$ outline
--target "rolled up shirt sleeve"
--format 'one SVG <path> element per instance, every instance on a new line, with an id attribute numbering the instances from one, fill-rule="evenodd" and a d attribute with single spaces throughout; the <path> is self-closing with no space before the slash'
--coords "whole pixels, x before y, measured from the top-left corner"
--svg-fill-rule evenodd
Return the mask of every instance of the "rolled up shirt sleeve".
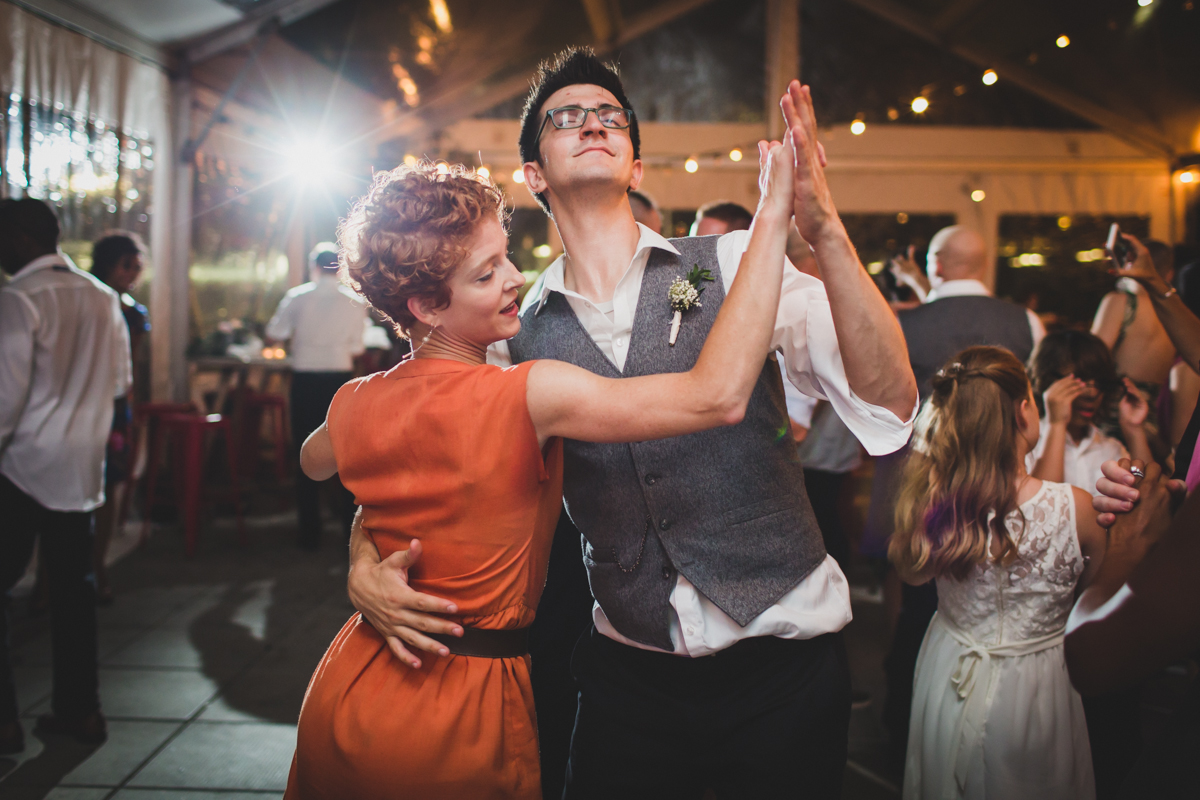
<path id="1" fill-rule="evenodd" d="M 831 311 L 823 283 L 816 278 L 800 272 L 789 263 L 785 266 L 782 290 L 771 345 L 783 358 L 785 373 L 795 387 L 808 396 L 829 401 L 834 410 L 871 455 L 883 455 L 897 451 L 908 442 L 919 405 L 919 397 L 907 419 L 902 420 L 889 409 L 866 402 L 853 392 L 847 379 Z M 726 291 L 731 286 L 742 255 L 749 244 L 750 232 L 740 231 L 724 235 L 718 245 L 718 256 Z"/>
<path id="2" fill-rule="evenodd" d="M 293 296 L 287 293 L 282 299 L 274 314 L 265 328 L 265 334 L 269 339 L 277 341 L 285 341 L 290 339 L 294 332 L 294 315 L 291 308 Z"/>
<path id="3" fill-rule="evenodd" d="M 35 345 L 35 333 L 40 320 L 36 309 L 19 293 L 0 291 L 0 453 L 4 450 L 13 434 L 27 402 L 31 385 Z"/>

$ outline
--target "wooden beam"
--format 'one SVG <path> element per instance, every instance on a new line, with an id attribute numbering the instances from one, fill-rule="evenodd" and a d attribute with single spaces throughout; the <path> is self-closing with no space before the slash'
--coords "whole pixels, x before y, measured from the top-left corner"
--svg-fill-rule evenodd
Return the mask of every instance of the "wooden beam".
<path id="1" fill-rule="evenodd" d="M 936 31 L 943 35 L 949 34 L 965 25 L 979 8 L 984 4 L 985 0 L 954 0 L 934 18 L 932 23 Z"/>
<path id="2" fill-rule="evenodd" d="M 767 0 L 766 45 L 766 79 L 764 89 L 764 112 L 768 138 L 774 140 L 782 139 L 784 124 L 779 105 L 790 81 L 800 77 L 800 18 L 801 0 Z"/>
<path id="3" fill-rule="evenodd" d="M 928 42 L 932 43 L 977 66 L 996 70 L 1002 80 L 1006 80 L 1047 101 L 1103 128 L 1139 147 L 1174 157 L 1177 152 L 1175 144 L 1161 131 L 1150 125 L 1133 121 L 1094 102 L 1078 95 L 1024 68 L 996 56 L 983 47 L 972 43 L 956 42 L 941 36 L 935 28 L 935 23 L 894 0 L 847 0 L 851 3 L 903 29 Z"/>
<path id="4" fill-rule="evenodd" d="M 183 59 L 192 65 L 249 42 L 269 23 L 284 26 L 331 4 L 336 0 L 268 0 L 245 15 L 242 20 L 203 36 L 181 43 L 180 48 Z"/>
<path id="5" fill-rule="evenodd" d="M 588 18 L 595 42 L 611 42 L 618 36 L 623 26 L 620 8 L 617 0 L 581 0 Z"/>

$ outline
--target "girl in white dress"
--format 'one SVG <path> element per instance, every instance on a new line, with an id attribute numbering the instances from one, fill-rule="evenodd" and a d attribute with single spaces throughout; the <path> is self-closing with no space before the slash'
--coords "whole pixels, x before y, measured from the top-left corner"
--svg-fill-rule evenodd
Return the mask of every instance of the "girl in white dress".
<path id="1" fill-rule="evenodd" d="M 913 585 L 936 579 L 940 606 L 925 636 L 917 663 L 904 784 L 904 800 L 955 798 L 1091 800 L 1096 795 L 1082 700 L 1068 680 L 1062 646 L 1065 625 L 1076 595 L 1096 571 L 1103 554 L 1105 532 L 1096 524 L 1089 494 L 1070 485 L 1039 480 L 1026 474 L 1025 457 L 1039 440 L 1039 414 L 1024 367 L 1009 351 L 996 347 L 972 347 L 938 373 L 904 477 L 889 554 L 902 577 Z"/>

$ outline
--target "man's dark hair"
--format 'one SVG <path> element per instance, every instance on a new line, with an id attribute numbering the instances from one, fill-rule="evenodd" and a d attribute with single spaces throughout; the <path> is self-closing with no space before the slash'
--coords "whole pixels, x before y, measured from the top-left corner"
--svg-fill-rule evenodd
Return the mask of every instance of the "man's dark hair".
<path id="1" fill-rule="evenodd" d="M 0 229 L 6 236 L 11 232 L 19 232 L 25 234 L 40 247 L 48 251 L 54 251 L 57 247 L 60 230 L 58 221 L 54 213 L 47 204 L 34 198 L 0 200 Z"/>
<path id="2" fill-rule="evenodd" d="M 658 206 L 656 202 L 647 194 L 638 190 L 629 190 L 628 195 L 629 201 L 635 201 L 639 203 L 648 210 L 657 210 Z"/>
<path id="3" fill-rule="evenodd" d="M 542 108 L 547 99 L 557 91 L 572 85 L 596 85 L 610 92 L 623 108 L 631 108 L 616 67 L 602 62 L 591 48 L 574 47 L 563 51 L 556 56 L 541 63 L 536 72 L 522 113 L 519 146 L 522 163 L 534 162 L 541 163 L 537 140 L 539 130 L 545 117 Z M 640 159 L 640 136 L 637 117 L 634 113 L 628 130 L 635 160 Z M 542 193 L 534 196 L 544 210 L 549 214 L 549 206 Z"/>
<path id="4" fill-rule="evenodd" d="M 753 214 L 746 208 L 736 203 L 725 201 L 716 201 L 704 205 L 697 212 L 697 220 L 704 218 L 718 220 L 727 224 L 730 231 L 739 230 L 749 230 L 753 221 Z"/>
<path id="5" fill-rule="evenodd" d="M 139 255 L 143 253 L 140 238 L 135 233 L 120 231 L 114 231 L 103 236 L 93 244 L 91 274 L 98 279 L 107 284 L 112 272 L 123 257 L 131 255 Z"/>

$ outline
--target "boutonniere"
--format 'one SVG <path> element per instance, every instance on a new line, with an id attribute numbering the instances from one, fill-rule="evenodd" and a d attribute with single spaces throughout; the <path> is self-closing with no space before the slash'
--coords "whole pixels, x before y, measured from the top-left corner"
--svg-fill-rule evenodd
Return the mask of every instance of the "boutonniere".
<path id="1" fill-rule="evenodd" d="M 686 278 L 676 277 L 668 289 L 668 295 L 673 314 L 668 345 L 674 346 L 680 328 L 683 312 L 701 306 L 700 297 L 704 290 L 701 282 L 706 281 L 710 282 L 714 281 L 711 270 L 705 269 L 701 270 L 697 264 L 688 274 Z"/>

